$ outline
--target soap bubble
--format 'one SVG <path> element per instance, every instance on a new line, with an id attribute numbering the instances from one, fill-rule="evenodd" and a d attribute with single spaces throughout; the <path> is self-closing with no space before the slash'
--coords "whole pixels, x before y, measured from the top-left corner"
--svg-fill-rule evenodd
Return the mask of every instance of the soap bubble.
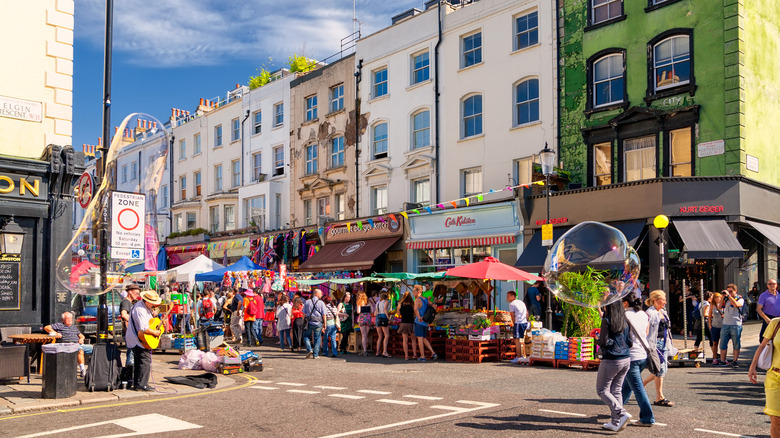
<path id="1" fill-rule="evenodd" d="M 574 227 L 559 238 L 552 247 L 544 265 L 544 276 L 546 285 L 559 300 L 575 305 L 594 308 L 605 306 L 621 299 L 636 288 L 640 267 L 640 260 L 635 250 L 629 244 L 622 232 L 615 228 L 598 222 L 584 222 Z"/>

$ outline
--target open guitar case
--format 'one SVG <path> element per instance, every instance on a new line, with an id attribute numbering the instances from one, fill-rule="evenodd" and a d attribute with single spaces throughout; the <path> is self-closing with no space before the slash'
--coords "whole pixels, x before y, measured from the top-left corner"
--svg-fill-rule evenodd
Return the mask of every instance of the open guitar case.
<path id="1" fill-rule="evenodd" d="M 112 343 L 99 343 L 94 345 L 87 372 L 84 379 L 87 390 L 91 392 L 96 391 L 112 391 L 119 388 L 122 370 L 122 366 L 120 350 L 116 344 Z"/>

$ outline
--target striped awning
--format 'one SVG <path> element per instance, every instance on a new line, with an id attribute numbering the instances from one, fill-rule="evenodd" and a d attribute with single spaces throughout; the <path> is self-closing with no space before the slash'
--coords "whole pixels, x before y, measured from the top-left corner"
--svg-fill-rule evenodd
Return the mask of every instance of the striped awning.
<path id="1" fill-rule="evenodd" d="M 444 240 L 424 241 L 411 241 L 406 243 L 407 249 L 433 249 L 454 247 L 455 248 L 477 246 L 487 246 L 507 244 L 512 244 L 516 241 L 514 235 L 501 235 L 503 236 L 480 237 Z"/>

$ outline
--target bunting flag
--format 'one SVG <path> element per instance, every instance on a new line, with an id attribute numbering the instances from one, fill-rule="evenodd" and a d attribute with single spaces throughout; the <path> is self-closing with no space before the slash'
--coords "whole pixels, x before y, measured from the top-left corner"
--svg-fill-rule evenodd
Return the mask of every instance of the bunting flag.
<path id="1" fill-rule="evenodd" d="M 406 212 L 400 212 L 400 213 L 404 218 L 408 220 L 408 213 Z"/>
<path id="2" fill-rule="evenodd" d="M 373 219 L 370 218 L 366 220 L 368 221 L 368 222 L 372 229 L 373 227 L 374 229 L 374 223 Z"/>
<path id="3" fill-rule="evenodd" d="M 457 202 L 455 201 L 450 201 L 451 205 L 452 203 L 453 208 L 457 208 Z"/>
<path id="4" fill-rule="evenodd" d="M 419 210 L 418 209 L 414 209 L 411 211 L 418 215 L 421 214 Z"/>
<path id="5" fill-rule="evenodd" d="M 383 216 L 379 216 L 377 219 L 382 222 L 385 223 L 386 223 L 386 221 Z"/>
<path id="6" fill-rule="evenodd" d="M 470 201 L 468 197 L 466 198 L 464 198 L 466 206 L 469 206 L 470 205 Z"/>
<path id="7" fill-rule="evenodd" d="M 321 236 L 323 233 L 324 228 L 322 227 L 321 226 L 318 230 L 318 232 Z"/>
<path id="8" fill-rule="evenodd" d="M 483 199 L 483 194 L 482 196 L 481 194 L 477 196 L 478 201 L 481 202 L 482 202 L 484 198 Z"/>
<path id="9" fill-rule="evenodd" d="M 351 232 L 351 225 L 350 227 L 351 223 L 349 222 L 346 223 L 346 228 L 348 232 Z"/>
<path id="10" fill-rule="evenodd" d="M 432 214 L 432 211 L 431 207 L 426 207 L 428 206 L 424 207 L 426 211 L 430 214 Z"/>
<path id="11" fill-rule="evenodd" d="M 363 228 L 362 221 L 357 221 L 357 223 L 358 229 L 363 230 Z"/>
<path id="12" fill-rule="evenodd" d="M 397 221 L 397 219 L 395 215 L 393 214 L 389 214 L 389 217 L 392 219 L 390 220 Z"/>
<path id="13" fill-rule="evenodd" d="M 445 208 L 443 204 L 437 204 L 437 208 L 443 209 Z"/>

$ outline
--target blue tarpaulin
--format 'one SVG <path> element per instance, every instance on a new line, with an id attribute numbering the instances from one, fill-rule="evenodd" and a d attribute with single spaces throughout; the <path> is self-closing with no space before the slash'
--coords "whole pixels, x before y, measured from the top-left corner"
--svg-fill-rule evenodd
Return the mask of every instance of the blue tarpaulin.
<path id="1" fill-rule="evenodd" d="M 209 272 L 195 275 L 195 280 L 199 281 L 222 282 L 225 272 L 262 270 L 264 268 L 251 261 L 247 256 L 243 256 L 240 260 L 233 264 L 224 268 Z"/>

